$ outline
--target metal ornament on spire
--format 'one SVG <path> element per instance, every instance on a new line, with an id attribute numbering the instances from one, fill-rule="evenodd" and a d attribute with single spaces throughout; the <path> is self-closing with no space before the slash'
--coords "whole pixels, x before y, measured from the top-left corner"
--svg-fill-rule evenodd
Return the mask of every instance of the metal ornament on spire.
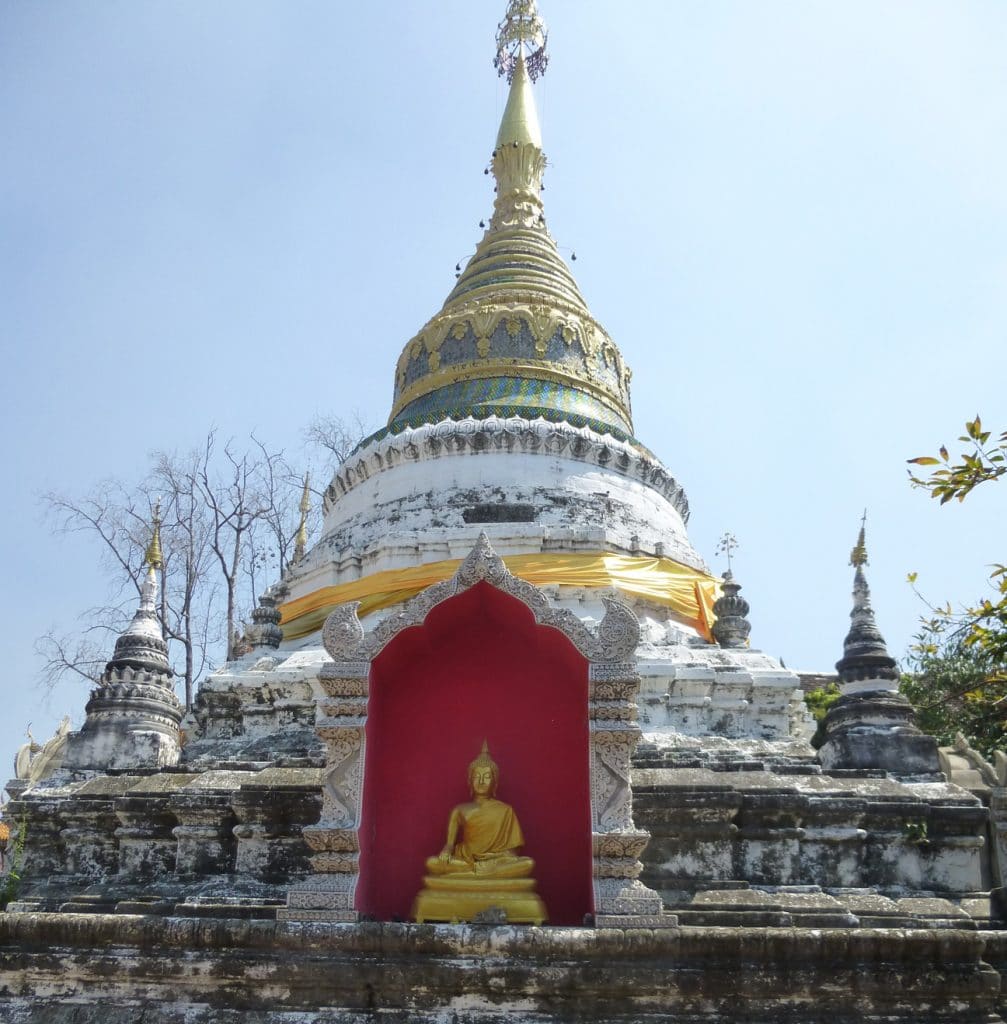
<path id="1" fill-rule="evenodd" d="M 733 553 L 738 549 L 739 544 L 735 536 L 728 530 L 719 540 L 715 550 L 717 554 L 725 554 L 728 564 L 727 575 L 731 575 L 732 569 L 732 559 Z"/>
<path id="2" fill-rule="evenodd" d="M 162 499 L 158 498 L 152 513 L 152 530 L 151 537 L 145 553 L 144 562 L 150 569 L 154 570 L 163 568 L 163 558 L 160 535 L 161 517 L 160 511 Z"/>
<path id="3" fill-rule="evenodd" d="M 868 564 L 868 558 L 865 539 L 865 528 L 866 524 L 867 510 L 865 509 L 862 520 L 857 542 L 851 553 L 850 560 L 850 565 L 860 567 Z"/>
<path id="4" fill-rule="evenodd" d="M 523 53 L 525 66 L 531 81 L 536 81 L 547 69 L 549 58 L 546 49 L 548 35 L 546 25 L 538 13 L 535 0 L 510 0 L 504 19 L 499 24 L 496 37 L 497 51 L 493 62 L 500 76 L 506 76 L 508 83 L 512 81 L 519 58 Z"/>

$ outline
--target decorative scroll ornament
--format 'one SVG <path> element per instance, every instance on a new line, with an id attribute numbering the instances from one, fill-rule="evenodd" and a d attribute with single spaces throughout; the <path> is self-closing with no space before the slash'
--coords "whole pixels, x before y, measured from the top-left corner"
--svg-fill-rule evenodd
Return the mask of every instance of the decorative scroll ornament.
<path id="1" fill-rule="evenodd" d="M 602 597 L 605 613 L 597 629 L 597 642 L 594 652 L 594 659 L 606 662 L 623 662 L 633 659 L 640 639 L 640 626 L 636 613 L 627 605 L 620 600 L 609 597 Z"/>
<path id="2" fill-rule="evenodd" d="M 335 661 L 354 661 L 355 653 L 364 640 L 364 631 L 357 614 L 360 601 L 352 601 L 340 605 L 326 618 L 322 631 L 322 639 L 324 648 Z"/>
<path id="3" fill-rule="evenodd" d="M 506 76 L 508 82 L 512 81 L 518 59 L 523 54 L 529 76 L 533 82 L 546 72 L 549 60 L 546 50 L 548 35 L 546 25 L 538 13 L 535 0 L 510 0 L 504 19 L 499 24 L 496 37 L 497 51 L 493 63 L 499 75 Z"/>

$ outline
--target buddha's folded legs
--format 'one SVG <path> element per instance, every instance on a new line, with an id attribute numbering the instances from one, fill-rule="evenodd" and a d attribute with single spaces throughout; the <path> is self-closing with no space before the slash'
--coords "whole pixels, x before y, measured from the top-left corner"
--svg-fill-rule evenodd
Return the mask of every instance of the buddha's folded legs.
<path id="1" fill-rule="evenodd" d="M 514 856 L 503 856 L 477 861 L 475 867 L 475 873 L 477 877 L 509 878 L 521 878 L 530 877 L 534 870 L 534 860 L 528 857 Z"/>
<path id="2" fill-rule="evenodd" d="M 534 862 L 532 858 L 513 856 L 498 856 L 478 860 L 472 863 L 456 858 L 444 860 L 438 857 L 429 858 L 426 862 L 427 873 L 433 875 L 465 875 L 476 878 L 527 878 L 534 872 Z"/>

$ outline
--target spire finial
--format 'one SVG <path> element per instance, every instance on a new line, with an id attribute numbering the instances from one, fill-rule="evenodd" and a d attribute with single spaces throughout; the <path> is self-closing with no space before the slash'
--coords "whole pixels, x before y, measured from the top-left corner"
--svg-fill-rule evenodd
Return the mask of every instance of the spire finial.
<path id="1" fill-rule="evenodd" d="M 749 603 L 738 594 L 742 588 L 734 579 L 731 567 L 733 554 L 740 545 L 732 532 L 726 531 L 717 544 L 716 552 L 727 556 L 728 568 L 723 575 L 722 595 L 713 603 L 713 612 L 716 617 L 711 631 L 716 642 L 722 647 L 744 647 L 748 645 L 751 625 L 747 618 L 750 608 Z"/>
<path id="2" fill-rule="evenodd" d="M 498 31 L 498 52 L 495 62 L 501 74 L 506 74 L 510 82 L 509 93 L 497 136 L 492 161 L 492 170 L 497 182 L 496 198 L 486 237 L 510 230 L 528 230 L 547 235 L 541 193 L 546 160 L 542 148 L 542 137 L 531 82 L 545 70 L 544 27 L 536 13 L 534 0 L 511 0 L 508 12 Z M 460 288 L 472 265 L 471 261 L 459 282 Z M 538 46 L 534 53 L 526 55 L 525 48 Z"/>
<path id="3" fill-rule="evenodd" d="M 308 538 L 307 527 L 307 518 L 311 508 L 311 500 L 309 482 L 309 474 L 305 472 L 302 495 L 299 506 L 300 517 L 293 556 L 293 561 L 298 562 L 305 556 Z"/>
<path id="4" fill-rule="evenodd" d="M 163 568 L 163 559 L 160 536 L 161 516 L 161 498 L 157 497 L 152 513 L 151 522 L 152 533 L 145 554 L 144 562 L 151 571 Z"/>
<path id="5" fill-rule="evenodd" d="M 545 23 L 538 14 L 535 0 L 510 0 L 504 18 L 499 24 L 496 37 L 497 51 L 493 62 L 499 74 L 511 82 L 519 65 L 523 63 L 531 80 L 536 81 L 546 70 L 549 59 L 546 49 L 548 35 Z"/>
<path id="6" fill-rule="evenodd" d="M 897 683 L 899 677 L 894 659 L 889 656 L 883 637 L 877 625 L 869 588 L 863 568 L 868 562 L 865 535 L 866 513 L 865 509 L 856 545 L 851 552 L 850 564 L 855 567 L 853 590 L 853 607 L 850 614 L 851 626 L 844 643 L 844 656 L 837 664 L 837 670 L 843 682 L 859 681 L 865 678 L 879 679 Z"/>
<path id="7" fill-rule="evenodd" d="M 850 565 L 859 568 L 868 564 L 868 559 L 865 538 L 865 532 L 867 513 L 865 508 L 862 518 L 861 525 L 856 544 L 851 553 L 850 560 Z"/>
<path id="8" fill-rule="evenodd" d="M 715 550 L 717 554 L 724 554 L 727 559 L 728 567 L 724 578 L 733 577 L 732 570 L 732 556 L 739 546 L 737 539 L 730 531 L 726 531 L 720 539 Z"/>

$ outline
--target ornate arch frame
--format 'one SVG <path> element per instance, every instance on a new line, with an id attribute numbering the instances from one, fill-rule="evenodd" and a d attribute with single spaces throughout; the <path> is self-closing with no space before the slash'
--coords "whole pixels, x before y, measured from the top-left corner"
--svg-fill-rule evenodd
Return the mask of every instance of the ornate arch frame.
<path id="1" fill-rule="evenodd" d="M 328 616 L 322 631 L 323 645 L 333 660 L 322 666 L 318 680 L 322 693 L 317 704 L 316 731 L 328 751 L 320 822 L 303 830 L 310 849 L 313 874 L 288 892 L 288 905 L 277 913 L 283 920 L 353 922 L 360 918 L 353 905 L 359 874 L 359 832 L 363 794 L 365 733 L 371 664 L 388 643 L 405 629 L 422 624 L 432 608 L 483 581 L 522 602 L 531 611 L 537 624 L 562 631 L 589 663 L 590 790 L 592 826 L 594 922 L 597 927 L 650 927 L 674 925 L 674 916 L 664 914 L 660 896 L 639 882 L 640 856 L 651 836 L 635 827 L 632 817 L 631 756 L 640 736 L 635 698 L 641 685 L 634 658 L 640 635 L 637 616 L 629 606 L 614 598 L 604 597 L 606 612 L 596 631 L 590 629 L 570 610 L 555 608 L 540 589 L 510 573 L 483 532 L 452 578 L 429 587 L 366 633 L 357 615 L 358 602 L 343 603 Z"/>

